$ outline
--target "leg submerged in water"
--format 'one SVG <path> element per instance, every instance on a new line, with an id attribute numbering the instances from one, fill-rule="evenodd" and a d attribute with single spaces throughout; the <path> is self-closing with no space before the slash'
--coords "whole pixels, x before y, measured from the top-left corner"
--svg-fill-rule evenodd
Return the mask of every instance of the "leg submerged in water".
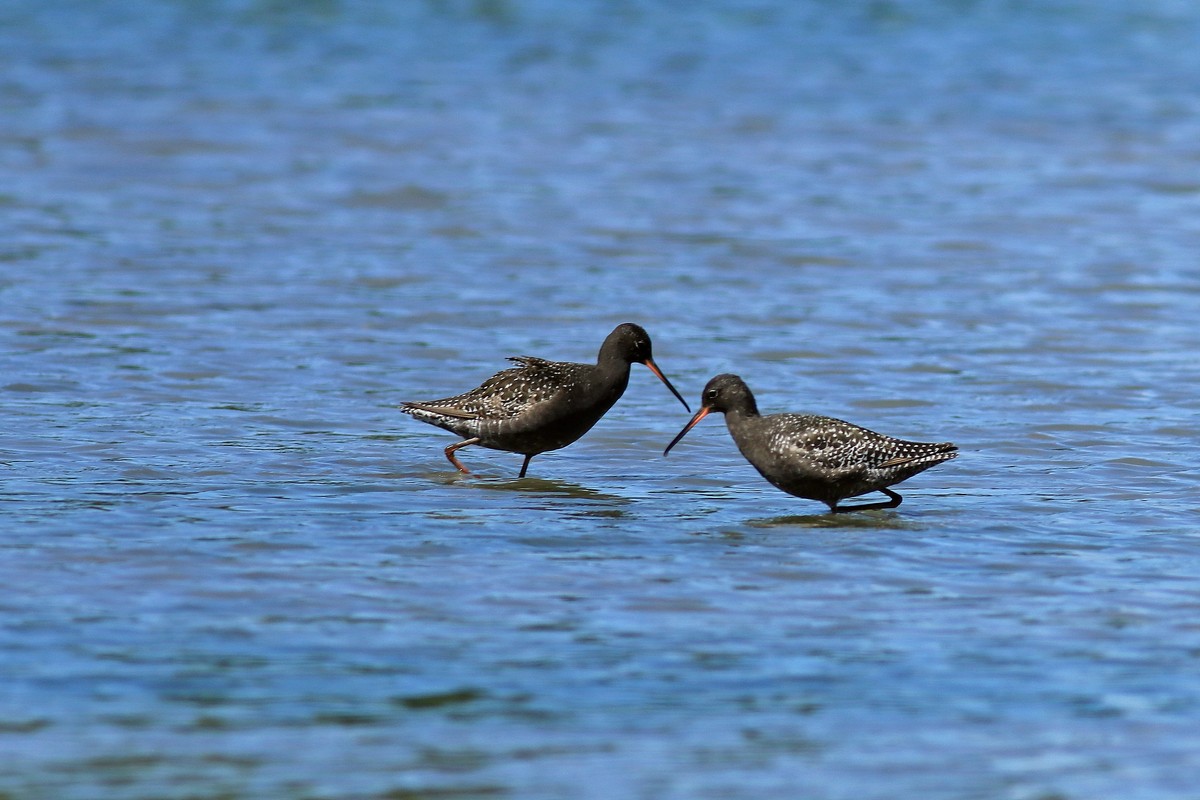
<path id="1" fill-rule="evenodd" d="M 888 501 L 884 501 L 873 503 L 862 504 L 840 508 L 835 504 L 831 506 L 831 513 L 846 513 L 867 510 L 895 508 L 901 504 L 903 500 L 901 495 L 886 488 L 881 488 L 880 491 L 890 498 Z"/>

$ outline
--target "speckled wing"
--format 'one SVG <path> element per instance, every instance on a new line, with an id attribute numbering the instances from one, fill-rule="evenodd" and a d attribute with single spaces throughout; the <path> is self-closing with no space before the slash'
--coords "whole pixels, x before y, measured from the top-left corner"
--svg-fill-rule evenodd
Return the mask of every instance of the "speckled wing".
<path id="1" fill-rule="evenodd" d="M 948 443 L 928 443 L 899 440 L 841 420 L 809 415 L 785 415 L 780 421 L 778 434 L 782 446 L 794 458 L 806 460 L 822 469 L 845 475 L 867 471 L 885 470 L 907 471 L 913 469 L 917 471 L 955 456 L 954 446 Z"/>
<path id="2" fill-rule="evenodd" d="M 869 438 L 872 432 L 834 419 L 809 415 L 791 414 L 774 415 L 770 447 L 790 462 L 803 466 L 801 471 L 836 475 L 846 475 L 863 470 L 874 448 Z"/>
<path id="3" fill-rule="evenodd" d="M 521 365 L 495 374 L 478 387 L 460 395 L 433 401 L 405 404 L 405 410 L 437 414 L 463 420 L 481 420 L 502 421 L 514 418 L 534 407 L 551 400 L 570 383 L 573 369 L 583 365 L 561 362 L 554 362 L 530 356 L 519 356 L 508 359 Z"/>
<path id="4" fill-rule="evenodd" d="M 906 470 L 914 468 L 922 469 L 957 457 L 957 447 L 950 442 L 934 443 L 927 443 L 893 440 L 897 443 L 896 455 L 876 466 L 880 469 L 889 469 Z"/>

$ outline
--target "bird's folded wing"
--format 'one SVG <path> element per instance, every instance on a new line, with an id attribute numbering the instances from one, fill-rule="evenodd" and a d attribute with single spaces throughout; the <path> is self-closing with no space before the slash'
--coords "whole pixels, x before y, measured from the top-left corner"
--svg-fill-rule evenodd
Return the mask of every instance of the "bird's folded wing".
<path id="1" fill-rule="evenodd" d="M 403 405 L 408 408 L 425 411 L 446 416 L 465 419 L 475 419 L 479 417 L 479 414 L 461 409 L 447 406 L 442 406 L 413 402 L 407 402 Z"/>

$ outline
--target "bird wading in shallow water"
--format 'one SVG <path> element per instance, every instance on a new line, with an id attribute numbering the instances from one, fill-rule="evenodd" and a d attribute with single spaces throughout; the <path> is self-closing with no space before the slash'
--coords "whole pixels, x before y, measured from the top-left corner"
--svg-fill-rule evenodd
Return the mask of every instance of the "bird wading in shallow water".
<path id="1" fill-rule="evenodd" d="M 525 455 L 519 477 L 525 477 L 532 456 L 561 448 L 573 443 L 591 429 L 626 391 L 632 363 L 645 364 L 690 411 L 686 402 L 653 361 L 651 341 L 645 330 L 632 322 L 618 325 L 602 343 L 596 364 L 556 362 L 528 356 L 509 358 L 520 365 L 497 373 L 476 388 L 457 396 L 425 402 L 404 402 L 399 408 L 417 419 L 455 433 L 464 439 L 445 448 L 446 458 L 463 474 L 471 472 L 455 457 L 456 450 L 473 445 Z"/>
<path id="2" fill-rule="evenodd" d="M 898 507 L 904 498 L 888 488 L 940 463 L 957 457 L 957 447 L 951 443 L 926 443 L 898 440 L 841 420 L 808 414 L 784 413 L 761 416 L 749 387 L 737 375 L 721 374 L 711 379 L 703 390 L 701 408 L 664 450 L 664 456 L 703 418 L 714 411 L 723 413 L 731 435 L 743 456 L 773 485 L 789 494 L 826 503 L 832 513 Z M 890 500 L 841 508 L 838 504 L 845 499 L 875 491 L 883 492 Z"/>

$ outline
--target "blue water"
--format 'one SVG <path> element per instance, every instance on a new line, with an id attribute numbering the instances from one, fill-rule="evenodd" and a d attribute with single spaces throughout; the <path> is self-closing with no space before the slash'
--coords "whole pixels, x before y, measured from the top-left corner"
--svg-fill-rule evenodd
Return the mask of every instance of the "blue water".
<path id="1" fill-rule="evenodd" d="M 1200 424 L 1200 83 L 1200 9 L 1187 2 L 576 2 L 9 1 L 0 10 L 0 771 L 0 798 L 721 798 L 1065 800 L 1195 798 L 1200 777 Z M 519 456 L 470 447 L 460 454 L 477 474 L 459 477 L 441 455 L 453 437 L 398 413 L 397 404 L 465 391 L 520 354 L 586 362 L 613 325 L 629 320 L 650 330 L 658 363 L 694 406 L 712 374 L 742 374 L 765 410 L 827 413 L 903 438 L 957 442 L 962 455 L 905 483 L 901 508 L 841 516 L 772 489 L 745 463 L 715 416 L 660 456 L 689 415 L 640 365 L 622 402 L 579 444 L 538 457 L 522 481 Z"/>

